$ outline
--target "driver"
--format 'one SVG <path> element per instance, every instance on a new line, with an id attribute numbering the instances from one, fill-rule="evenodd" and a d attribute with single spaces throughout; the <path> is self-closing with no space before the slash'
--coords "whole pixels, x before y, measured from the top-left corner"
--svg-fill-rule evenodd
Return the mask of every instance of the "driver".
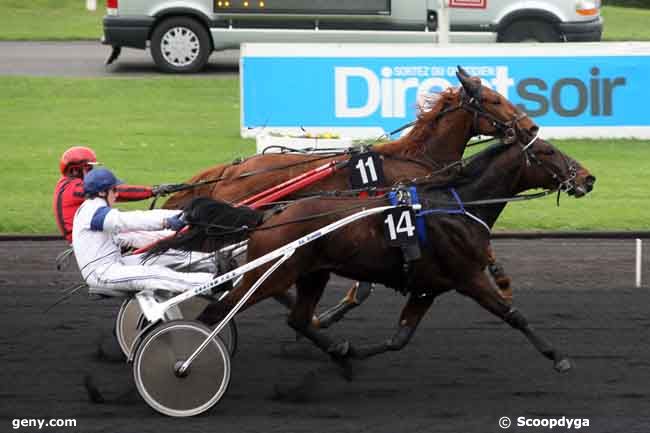
<path id="1" fill-rule="evenodd" d="M 61 176 L 54 190 L 53 203 L 53 210 L 58 229 L 68 243 L 72 243 L 73 220 L 75 213 L 84 200 L 83 177 L 98 164 L 95 152 L 91 148 L 80 146 L 74 146 L 65 151 L 61 157 L 59 165 Z M 118 189 L 118 201 L 135 201 L 148 199 L 155 195 L 167 193 L 168 185 L 161 185 L 157 187 L 121 185 Z M 150 241 L 156 240 L 153 237 Z"/>
<path id="2" fill-rule="evenodd" d="M 213 279 L 213 273 L 195 272 L 187 273 L 174 271 L 161 264 L 165 260 L 166 254 L 148 264 L 142 264 L 143 254 L 122 255 L 118 236 L 122 233 L 142 233 L 139 231 L 158 231 L 164 229 L 180 230 L 186 224 L 180 217 L 179 210 L 121 211 L 112 207 L 117 199 L 119 185 L 124 184 L 109 170 L 103 167 L 94 169 L 87 173 L 84 179 L 84 190 L 85 200 L 76 212 L 73 222 L 72 243 L 75 256 L 83 278 L 92 287 L 116 290 L 154 290 L 158 289 L 179 292 L 200 286 Z M 189 254 L 171 251 L 173 261 L 178 259 L 179 255 L 189 258 Z"/>

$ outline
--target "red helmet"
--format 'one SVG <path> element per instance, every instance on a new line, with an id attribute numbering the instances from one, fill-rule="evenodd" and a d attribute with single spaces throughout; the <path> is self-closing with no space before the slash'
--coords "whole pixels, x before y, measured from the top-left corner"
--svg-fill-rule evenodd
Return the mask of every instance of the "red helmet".
<path id="1" fill-rule="evenodd" d="M 97 164 L 97 160 L 95 152 L 91 148 L 80 146 L 74 146 L 65 151 L 61 157 L 60 162 L 60 170 L 63 175 L 66 175 L 68 169 L 75 165 L 80 167 L 86 164 L 90 164 L 92 165 Z"/>

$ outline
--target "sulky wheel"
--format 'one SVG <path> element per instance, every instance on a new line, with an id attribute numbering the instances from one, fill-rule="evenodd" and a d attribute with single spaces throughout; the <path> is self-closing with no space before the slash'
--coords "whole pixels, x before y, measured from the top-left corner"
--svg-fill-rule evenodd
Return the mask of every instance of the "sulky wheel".
<path id="1" fill-rule="evenodd" d="M 124 355 L 128 358 L 135 338 L 148 323 L 142 313 L 138 301 L 134 298 L 129 298 L 123 302 L 118 313 L 115 326 L 115 335 Z M 208 305 L 209 301 L 204 298 L 197 297 L 188 300 L 180 304 L 179 307 L 184 318 L 192 319 L 197 317 L 204 308 Z M 238 336 L 238 332 L 234 319 L 218 334 L 225 344 L 231 356 L 234 356 L 237 348 Z"/>
<path id="2" fill-rule="evenodd" d="M 145 321 L 138 303 L 135 298 L 129 298 L 123 302 L 117 315 L 115 327 L 115 334 L 120 347 L 125 356 L 129 356 L 134 339 L 143 327 Z"/>
<path id="3" fill-rule="evenodd" d="M 137 348 L 133 365 L 134 378 L 138 391 L 142 397 L 153 409 L 168 416 L 181 417 L 193 416 L 207 411 L 219 401 L 224 394 L 229 384 L 231 368 L 229 355 L 224 343 L 216 336 L 191 364 L 187 371 L 182 374 L 178 374 L 178 368 L 205 340 L 210 334 L 210 328 L 199 322 L 191 321 L 177 320 L 160 325 L 149 333 Z"/>

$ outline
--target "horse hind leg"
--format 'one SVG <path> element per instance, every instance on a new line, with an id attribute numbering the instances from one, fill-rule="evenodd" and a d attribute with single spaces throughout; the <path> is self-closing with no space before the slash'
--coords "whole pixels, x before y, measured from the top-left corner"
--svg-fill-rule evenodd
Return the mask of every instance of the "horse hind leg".
<path id="1" fill-rule="evenodd" d="M 506 274 L 503 266 L 497 262 L 496 257 L 490 244 L 488 247 L 488 269 L 490 276 L 495 284 L 501 297 L 508 305 L 512 305 L 513 294 L 513 290 L 511 285 L 512 281 L 510 277 Z"/>
<path id="2" fill-rule="evenodd" d="M 308 338 L 318 347 L 327 353 L 331 353 L 332 348 L 336 345 L 332 339 L 318 332 L 313 324 L 314 311 L 319 300 L 329 279 L 329 272 L 325 271 L 320 271 L 301 276 L 296 281 L 296 292 L 297 294 L 295 298 L 283 296 L 280 302 L 285 303 L 291 309 L 287 321 L 288 325 L 302 335 Z"/>
<path id="3" fill-rule="evenodd" d="M 289 326 L 308 339 L 324 352 L 331 356 L 333 360 L 346 369 L 345 376 L 349 379 L 350 374 L 349 370 L 350 366 L 345 359 L 349 350 L 349 344 L 346 340 L 338 341 L 320 332 L 313 324 L 313 317 L 315 309 L 321 297 L 325 287 L 329 279 L 329 272 L 325 271 L 320 271 L 299 277 L 296 282 L 297 294 L 294 305 L 290 312 L 287 322 Z"/>
<path id="4" fill-rule="evenodd" d="M 358 347 L 350 347 L 350 352 L 349 357 L 356 359 L 364 359 L 390 351 L 398 351 L 404 348 L 410 341 L 419 323 L 432 304 L 435 299 L 435 295 L 430 293 L 412 293 L 402 311 L 396 332 L 392 337 L 385 341 L 378 344 L 369 345 Z"/>
<path id="5" fill-rule="evenodd" d="M 344 318 L 347 313 L 361 305 L 370 295 L 374 289 L 373 283 L 368 282 L 356 282 L 348 291 L 344 297 L 340 300 L 338 304 L 330 308 L 318 315 L 314 315 L 312 319 L 312 323 L 315 328 L 325 329 Z M 275 296 L 276 301 L 283 305 L 287 308 L 291 310 L 296 303 L 296 297 L 288 292 Z"/>
<path id="6" fill-rule="evenodd" d="M 338 304 L 330 308 L 316 317 L 314 320 L 314 325 L 319 328 L 324 329 L 339 321 L 350 311 L 361 305 L 370 295 L 374 289 L 373 284 L 369 282 L 356 282 L 348 291 Z"/>
<path id="7" fill-rule="evenodd" d="M 500 318 L 514 328 L 522 332 L 539 352 L 547 358 L 554 362 L 554 368 L 559 372 L 566 372 L 572 368 L 572 364 L 568 357 L 557 350 L 543 337 L 536 332 L 529 324 L 525 316 L 518 310 L 512 307 L 502 299 L 500 295 L 493 289 L 486 275 L 481 272 L 478 277 L 473 280 L 471 286 L 460 290 L 459 292 L 472 298 L 487 310 Z"/>

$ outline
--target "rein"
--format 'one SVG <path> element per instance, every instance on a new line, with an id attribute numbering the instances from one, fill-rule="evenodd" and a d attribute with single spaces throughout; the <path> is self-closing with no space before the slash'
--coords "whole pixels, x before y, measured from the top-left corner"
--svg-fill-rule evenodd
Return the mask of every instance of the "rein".
<path id="1" fill-rule="evenodd" d="M 450 113 L 462 109 L 474 114 L 472 129 L 476 132 L 478 128 L 478 117 L 484 117 L 491 123 L 493 127 L 502 132 L 506 143 L 513 143 L 517 136 L 518 122 L 527 117 L 527 113 L 522 113 L 509 121 L 504 122 L 485 110 L 481 103 L 480 94 L 480 86 L 477 97 L 470 96 L 463 88 L 460 102 L 456 105 L 441 111 L 435 117 L 436 121 Z M 227 180 L 232 181 L 270 172 L 287 169 L 340 155 L 349 155 L 358 150 L 352 148 L 340 150 L 332 148 L 317 149 L 313 148 L 301 149 L 296 149 L 280 145 L 266 147 L 262 153 L 266 155 L 267 149 L 276 148 L 282 151 L 309 154 L 316 150 L 323 150 L 327 152 L 323 155 L 308 161 L 302 161 L 290 164 L 250 171 L 231 178 L 224 176 L 191 183 L 178 184 L 170 193 L 176 193 Z M 435 161 L 426 161 L 395 155 L 382 154 L 382 156 L 396 160 L 415 163 L 426 168 L 431 168 L 441 165 Z M 388 138 L 416 124 L 418 118 L 388 133 Z M 467 144 L 467 147 L 479 145 L 492 141 L 496 138 L 492 137 Z M 430 175 L 434 175 L 449 169 L 459 162 L 446 166 Z M 154 209 L 158 197 L 155 197 L 149 208 Z"/>

